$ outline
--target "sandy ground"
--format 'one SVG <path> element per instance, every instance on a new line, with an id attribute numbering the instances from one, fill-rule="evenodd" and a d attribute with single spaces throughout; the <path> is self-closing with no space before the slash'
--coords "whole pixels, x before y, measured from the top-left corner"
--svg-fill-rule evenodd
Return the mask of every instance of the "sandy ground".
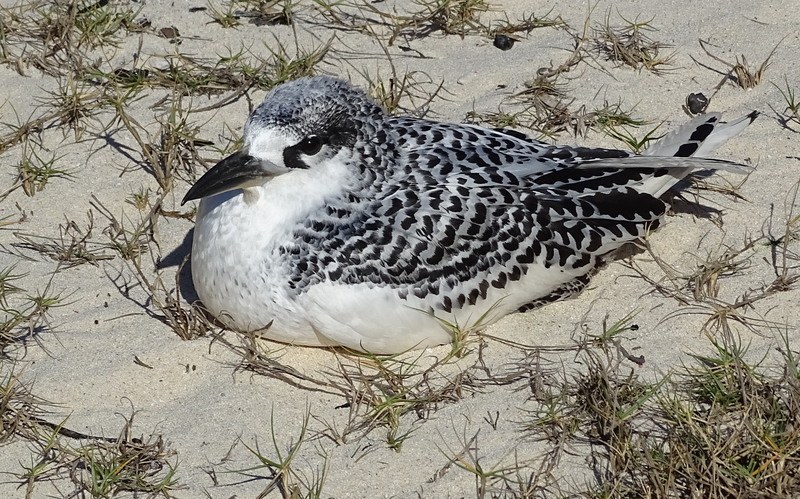
<path id="1" fill-rule="evenodd" d="M 18 189 L 0 202 L 0 216 L 26 220 L 0 230 L 0 268 L 12 265 L 25 276 L 20 285 L 32 291 L 50 286 L 64 297 L 64 306 L 51 309 L 51 322 L 21 360 L 3 360 L 5 369 L 14 362 L 36 394 L 58 404 L 46 418 L 87 434 L 115 437 L 134 410 L 133 436 L 161 435 L 176 452 L 178 497 L 255 497 L 268 483 L 266 470 L 229 474 L 260 463 L 245 447 L 258 445 L 264 454 L 274 457 L 271 428 L 283 453 L 297 440 L 305 413 L 311 415 L 307 436 L 292 466 L 309 479 L 327 469 L 322 497 L 470 497 L 476 494 L 473 474 L 448 463 L 475 434 L 483 467 L 508 465 L 516 459 L 534 469 L 546 446 L 526 438 L 521 426 L 531 406 L 523 383 L 485 387 L 425 414 L 404 416 L 400 432 L 414 430 L 398 452 L 387 447 L 385 428 L 356 432 L 340 443 L 329 426 L 342 429 L 350 416 L 342 395 L 304 390 L 274 377 L 238 370 L 242 357 L 212 335 L 184 342 L 164 323 L 128 263 L 118 257 L 95 265 L 86 264 L 54 273 L 58 263 L 33 251 L 12 252 L 17 232 L 55 237 L 69 220 L 85 227 L 90 210 L 94 212 L 96 241 L 104 240 L 103 229 L 108 223 L 91 203 L 93 196 L 114 215 L 137 220 L 141 213 L 125 200 L 141 189 L 159 190 L 154 178 L 136 164 L 135 143 L 121 127 L 112 126 L 105 137 L 88 131 L 78 140 L 70 133 L 45 133 L 42 140 L 73 177 L 53 180 L 32 198 Z M 716 155 L 758 167 L 739 191 L 742 200 L 704 191 L 702 204 L 721 210 L 722 227 L 688 212 L 670 216 L 666 225 L 649 239 L 655 253 L 679 271 L 691 273 L 702 259 L 768 230 L 771 211 L 776 232 L 789 213 L 800 212 L 787 198 L 800 180 L 799 124 L 788 130 L 777 120 L 786 105 L 774 83 L 800 89 L 798 64 L 800 4 L 739 1 L 709 2 L 649 1 L 594 3 L 558 1 L 506 2 L 506 13 L 511 20 L 526 12 L 557 14 L 572 26 L 612 19 L 654 19 L 652 38 L 674 46 L 673 69 L 660 75 L 616 66 L 600 57 L 570 73 L 569 95 L 590 107 L 620 101 L 636 115 L 671 129 L 688 119 L 680 107 L 689 92 L 714 93 L 724 67 L 702 52 L 700 37 L 725 61 L 744 54 L 751 66 L 758 66 L 779 42 L 761 85 L 746 91 L 726 82 L 715 95 L 709 108 L 734 119 L 756 109 L 764 114 L 739 137 L 722 147 Z M 606 267 L 578 298 L 505 319 L 488 329 L 490 335 L 532 345 L 564 345 L 583 332 L 600 333 L 606 315 L 611 323 L 633 312 L 638 331 L 626 333 L 626 349 L 647 359 L 637 373 L 652 379 L 687 361 L 687 353 L 708 352 L 710 343 L 700 330 L 708 317 L 659 293 L 619 261 Z M 501 100 L 533 77 L 537 69 L 566 60 L 573 41 L 563 30 L 543 28 L 532 31 L 507 52 L 496 49 L 488 37 L 433 34 L 425 38 L 404 40 L 388 48 L 398 72 L 423 72 L 447 91 L 431 105 L 432 116 L 445 121 L 464 121 L 468 111 L 495 112 Z M 264 55 L 276 39 L 293 46 L 292 27 L 247 24 L 227 29 L 210 22 L 207 12 L 189 12 L 205 1 L 141 2 L 142 13 L 156 28 L 175 26 L 183 38 L 179 46 L 152 34 L 142 36 L 141 55 L 179 51 L 200 57 L 246 46 Z M 294 30 L 301 46 L 310 48 L 332 40 L 332 48 L 317 70 L 364 84 L 363 72 L 388 79 L 391 73 L 383 49 L 371 36 L 333 29 L 317 21 L 309 2 L 301 1 Z M 778 325 L 754 330 L 733 326 L 750 344 L 753 357 L 772 350 L 780 330 L 798 338 L 800 292 L 793 290 L 759 302 L 748 314 Z M 24 76 L 0 65 L 1 122 L 31 114 L 56 81 L 30 67 Z M 191 116 L 204 138 L 224 144 L 223 138 L 240 133 L 250 105 L 244 98 L 219 110 Z M 769 248 L 761 244 L 747 254 L 752 268 L 720 281 L 720 297 L 730 301 L 772 279 Z M 331 350 L 272 346 L 280 362 L 320 379 L 340 361 Z M 191 220 L 161 218 L 151 251 L 157 260 L 179 249 L 192 225 Z M 522 356 L 520 351 L 489 338 L 481 354 L 488 369 L 497 375 Z M 17 474 L 32 459 L 31 444 L 17 440 L 0 451 L 0 470 Z M 591 476 L 586 458 L 566 455 L 559 468 L 567 485 Z M 163 90 L 144 91 L 132 110 L 143 125 L 154 122 L 153 104 L 165 94 Z M 21 151 L 18 146 L 1 155 L 3 191 L 14 183 Z M 106 54 L 119 66 L 130 65 L 140 40 L 137 34 Z M 594 130 L 582 138 L 563 133 L 559 141 L 606 147 L 625 146 Z M 65 480 L 37 485 L 33 497 L 67 497 L 73 486 Z M 164 207 L 187 212 L 178 202 L 190 184 L 180 178 Z M 24 497 L 13 476 L 4 476 L 0 497 Z M 655 280 L 663 276 L 646 254 L 634 258 Z M 574 353 L 549 355 L 568 369 L 574 367 Z M 475 358 L 448 366 L 447 376 L 469 367 Z M 450 350 L 447 346 L 423 352 L 425 358 L 442 357 Z M 175 265 L 164 270 L 164 282 L 174 283 Z M 497 11 L 484 14 L 486 20 L 505 15 L 500 2 Z M 198 96 L 192 105 L 205 106 L 215 100 Z M 251 91 L 251 100 L 257 104 L 265 92 Z M 146 273 L 155 272 L 149 258 L 145 257 Z M 211 164 L 220 157 L 209 150 L 206 156 Z M 222 339 L 240 344 L 230 331 Z M 191 287 L 184 274 L 182 288 Z"/>

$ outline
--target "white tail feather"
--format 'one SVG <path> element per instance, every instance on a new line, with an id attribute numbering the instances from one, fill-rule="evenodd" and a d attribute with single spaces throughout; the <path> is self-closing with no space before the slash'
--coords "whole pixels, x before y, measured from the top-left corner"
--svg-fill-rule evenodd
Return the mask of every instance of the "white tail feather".
<path id="1" fill-rule="evenodd" d="M 647 180 L 641 186 L 641 191 L 658 197 L 694 170 L 706 168 L 742 174 L 746 174 L 752 171 L 752 167 L 724 160 L 704 158 L 722 144 L 742 131 L 759 116 L 757 111 L 729 123 L 720 123 L 721 114 L 717 113 L 710 113 L 698 116 L 679 128 L 669 133 L 639 156 L 602 160 L 586 163 L 584 167 L 597 167 L 610 166 L 626 168 L 669 168 L 669 175 Z M 707 125 L 713 126 L 713 131 L 704 133 L 700 128 Z M 687 150 L 692 151 L 688 156 L 684 157 Z"/>
<path id="2" fill-rule="evenodd" d="M 721 113 L 710 113 L 698 116 L 677 129 L 667 134 L 663 138 L 643 152 L 642 155 L 651 156 L 675 156 L 682 145 L 694 142 L 698 142 L 699 148 L 691 155 L 702 157 L 710 154 L 726 141 L 738 134 L 754 121 L 758 115 L 756 111 L 729 123 L 720 123 Z M 701 141 L 692 141 L 691 137 L 697 128 L 707 123 L 714 126 L 713 132 Z"/>

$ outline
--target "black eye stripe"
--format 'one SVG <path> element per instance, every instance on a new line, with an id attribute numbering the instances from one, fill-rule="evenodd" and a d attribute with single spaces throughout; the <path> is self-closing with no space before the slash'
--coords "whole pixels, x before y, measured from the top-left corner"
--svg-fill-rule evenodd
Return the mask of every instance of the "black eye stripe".
<path id="1" fill-rule="evenodd" d="M 307 169 L 309 166 L 305 163 L 301 157 L 303 155 L 312 156 L 320 152 L 321 148 L 325 144 L 325 140 L 320 135 L 310 135 L 302 140 L 298 143 L 285 149 L 283 155 L 284 159 L 284 163 L 287 168 L 292 168 Z"/>
<path id="2" fill-rule="evenodd" d="M 345 147 L 351 147 L 355 141 L 356 136 L 355 131 L 355 124 L 346 120 L 345 121 L 337 122 L 326 129 L 324 133 L 308 135 L 296 144 L 285 149 L 283 154 L 285 167 L 294 168 L 306 169 L 310 166 L 303 161 L 303 156 L 313 156 L 319 153 L 325 144 L 334 148 Z"/>

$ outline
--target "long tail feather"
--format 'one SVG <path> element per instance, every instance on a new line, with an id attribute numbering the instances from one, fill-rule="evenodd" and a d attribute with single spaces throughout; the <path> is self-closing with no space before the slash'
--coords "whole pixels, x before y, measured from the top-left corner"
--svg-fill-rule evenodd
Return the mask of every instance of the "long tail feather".
<path id="1" fill-rule="evenodd" d="M 649 179 L 642 184 L 641 191 L 659 197 L 694 170 L 706 168 L 745 174 L 753 171 L 751 167 L 724 160 L 710 159 L 703 157 L 710 154 L 719 146 L 742 131 L 758 117 L 759 113 L 755 111 L 730 123 L 720 123 L 720 113 L 709 113 L 695 118 L 683 126 L 665 136 L 641 155 L 627 158 L 614 158 L 613 163 L 616 167 L 629 168 L 667 168 L 670 174 Z M 599 160 L 585 165 L 587 167 L 609 166 L 611 162 L 607 160 Z"/>

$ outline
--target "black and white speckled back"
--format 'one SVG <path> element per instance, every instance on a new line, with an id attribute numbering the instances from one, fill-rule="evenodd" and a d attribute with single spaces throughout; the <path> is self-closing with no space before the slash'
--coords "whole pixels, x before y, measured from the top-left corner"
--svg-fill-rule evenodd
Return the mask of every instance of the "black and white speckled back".
<path id="1" fill-rule="evenodd" d="M 517 132 L 435 122 L 406 117 L 390 118 L 373 108 L 362 92 L 336 84 L 320 86 L 315 78 L 302 85 L 338 93 L 335 97 L 314 96 L 333 109 L 303 108 L 304 117 L 279 108 L 280 115 L 302 120 L 309 131 L 325 129 L 338 115 L 339 97 L 346 98 L 348 113 L 356 113 L 357 133 L 351 160 L 358 169 L 362 181 L 310 217 L 295 233 L 296 238 L 281 247 L 283 260 L 293 269 L 290 285 L 298 294 L 322 280 L 352 284 L 364 282 L 393 289 L 402 297 L 415 296 L 447 312 L 486 298 L 489 288 L 503 289 L 510 283 L 524 279 L 534 264 L 547 269 L 571 269 L 578 283 L 596 264 L 598 257 L 641 236 L 665 214 L 665 203 L 638 189 L 649 179 L 671 175 L 669 164 L 662 167 L 656 157 L 640 167 L 591 167 L 591 161 L 630 157 L 625 151 L 553 146 L 527 138 Z M 547 301 L 549 296 L 529 296 L 523 302 Z M 566 285 L 562 287 L 574 292 L 581 286 Z M 276 111 L 268 106 L 267 113 L 270 118 Z"/>

